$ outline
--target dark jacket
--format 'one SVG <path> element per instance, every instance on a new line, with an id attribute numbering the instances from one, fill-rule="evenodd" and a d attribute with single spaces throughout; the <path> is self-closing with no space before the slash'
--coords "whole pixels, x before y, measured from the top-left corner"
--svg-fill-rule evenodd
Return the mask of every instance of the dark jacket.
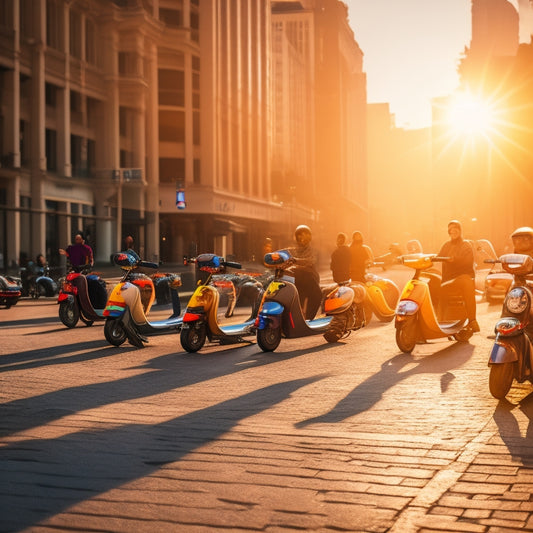
<path id="1" fill-rule="evenodd" d="M 341 283 L 350 279 L 350 267 L 351 257 L 350 248 L 346 245 L 341 245 L 334 250 L 331 255 L 330 269 L 332 270 L 333 280 L 337 283 Z"/>
<path id="2" fill-rule="evenodd" d="M 470 242 L 466 241 L 461 238 L 454 241 L 446 241 L 439 252 L 439 256 L 452 258 L 452 262 L 442 262 L 442 281 L 444 282 L 455 278 L 460 275 L 465 274 L 472 278 L 475 277 L 473 248 Z"/>

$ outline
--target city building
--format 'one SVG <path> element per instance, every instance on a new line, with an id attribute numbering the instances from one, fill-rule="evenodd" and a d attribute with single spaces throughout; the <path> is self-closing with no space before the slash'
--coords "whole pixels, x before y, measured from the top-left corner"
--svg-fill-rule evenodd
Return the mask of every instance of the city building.
<path id="1" fill-rule="evenodd" d="M 272 237 L 276 245 L 287 245 L 295 223 L 331 221 L 337 232 L 344 212 L 352 220 L 363 221 L 366 213 L 366 172 L 363 129 L 366 96 L 361 54 L 347 25 L 347 7 L 337 0 L 312 1 L 313 27 L 306 44 L 314 53 L 299 55 L 300 75 L 308 76 L 311 57 L 314 77 L 298 88 L 309 110 L 303 131 L 300 114 L 292 113 L 291 147 L 305 146 L 305 152 L 281 165 L 285 176 L 281 183 L 272 178 L 273 144 L 273 85 L 282 90 L 273 68 L 272 9 L 271 0 L 83 0 L 4 0 L 0 7 L 0 270 L 15 267 L 21 259 L 44 253 L 52 266 L 64 261 L 57 251 L 71 242 L 75 231 L 82 231 L 98 263 L 107 263 L 111 254 L 122 248 L 125 236 L 133 235 L 134 247 L 145 260 L 179 263 L 183 257 L 211 251 L 243 261 L 260 258 L 263 238 Z M 286 180 L 287 172 L 297 172 L 303 165 L 310 180 L 307 188 Z M 290 199 L 291 192 L 302 199 L 300 209 Z M 294 48 L 281 52 L 294 55 Z"/>
<path id="2" fill-rule="evenodd" d="M 293 224 L 304 222 L 312 227 L 326 250 L 330 249 L 339 230 L 349 233 L 356 229 L 366 230 L 368 226 L 367 154 L 366 137 L 366 76 L 363 70 L 363 54 L 348 23 L 347 5 L 337 0 L 302 0 L 298 1 L 276 1 L 272 3 L 273 77 L 273 141 L 272 152 L 273 192 L 277 198 L 290 206 Z"/>

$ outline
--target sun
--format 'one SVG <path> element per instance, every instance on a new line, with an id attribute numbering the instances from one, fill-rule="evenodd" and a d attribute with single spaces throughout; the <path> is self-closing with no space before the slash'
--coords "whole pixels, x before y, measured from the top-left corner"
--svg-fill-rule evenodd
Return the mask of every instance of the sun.
<path id="1" fill-rule="evenodd" d="M 487 100 L 472 93 L 466 92 L 462 92 L 456 94 L 449 103 L 446 120 L 449 129 L 452 136 L 467 137 L 481 137 L 490 138 L 491 134 L 494 130 L 496 121 L 496 110 L 494 104 Z"/>

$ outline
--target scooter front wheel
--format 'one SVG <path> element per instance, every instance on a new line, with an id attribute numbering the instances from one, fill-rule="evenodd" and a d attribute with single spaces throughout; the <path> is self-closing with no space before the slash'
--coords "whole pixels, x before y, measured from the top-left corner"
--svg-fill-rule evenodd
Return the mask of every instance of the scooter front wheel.
<path id="1" fill-rule="evenodd" d="M 344 335 L 346 331 L 347 327 L 347 321 L 348 317 L 344 314 L 336 315 L 331 320 L 328 330 L 324 334 L 324 339 L 329 343 L 334 343 L 341 339 Z"/>
<path id="2" fill-rule="evenodd" d="M 104 325 L 104 334 L 107 341 L 111 344 L 117 347 L 121 345 L 126 341 L 127 335 L 125 330 L 120 319 L 113 318 L 111 319 L 108 318 Z"/>
<path id="3" fill-rule="evenodd" d="M 257 342 L 259 346 L 263 351 L 268 352 L 274 351 L 279 345 L 281 340 L 281 329 L 278 327 L 274 328 L 270 327 L 265 327 L 267 328 L 257 330 Z"/>
<path id="4" fill-rule="evenodd" d="M 71 328 L 75 327 L 80 317 L 79 309 L 76 303 L 68 301 L 60 302 L 59 313 L 59 317 L 61 321 L 66 327 Z"/>
<path id="5" fill-rule="evenodd" d="M 205 343 L 207 335 L 207 327 L 205 323 L 200 324 L 191 324 L 187 326 L 183 326 L 180 333 L 180 341 L 183 349 L 190 353 L 194 353 L 201 349 Z"/>
<path id="6" fill-rule="evenodd" d="M 411 353 L 414 348 L 416 344 L 417 337 L 416 332 L 416 323 L 413 321 L 408 321 L 397 325 L 396 334 L 396 342 L 398 347 L 402 352 L 407 353 Z"/>
<path id="7" fill-rule="evenodd" d="M 504 399 L 511 387 L 514 376 L 514 362 L 504 362 L 506 363 L 493 364 L 490 366 L 489 383 L 489 389 L 492 396 L 497 399 Z"/>

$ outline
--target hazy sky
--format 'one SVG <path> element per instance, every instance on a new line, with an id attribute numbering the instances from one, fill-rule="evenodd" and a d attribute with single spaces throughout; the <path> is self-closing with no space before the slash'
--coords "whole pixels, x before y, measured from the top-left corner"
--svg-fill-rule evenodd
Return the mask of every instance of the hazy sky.
<path id="1" fill-rule="evenodd" d="M 364 54 L 364 70 L 367 74 L 368 103 L 390 102 L 391 110 L 396 116 L 396 126 L 414 128 L 429 126 L 431 118 L 430 98 L 449 94 L 458 84 L 456 68 L 465 47 L 470 45 L 471 31 L 471 0 L 344 0 L 348 6 L 349 20 L 356 39 Z"/>

